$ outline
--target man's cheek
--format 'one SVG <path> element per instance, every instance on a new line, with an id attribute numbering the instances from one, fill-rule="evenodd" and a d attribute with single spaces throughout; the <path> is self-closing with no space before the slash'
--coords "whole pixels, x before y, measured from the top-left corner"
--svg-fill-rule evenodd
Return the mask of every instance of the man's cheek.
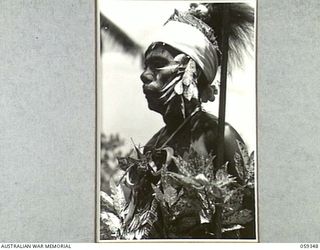
<path id="1" fill-rule="evenodd" d="M 162 86 L 162 84 L 157 81 L 154 81 L 150 83 L 145 85 L 144 86 L 145 91 L 150 92 L 159 92 L 161 90 Z"/>
<path id="2" fill-rule="evenodd" d="M 158 86 L 162 89 L 165 85 L 165 84 L 169 82 L 172 77 L 172 75 L 170 74 L 162 74 L 157 76 L 157 80 Z"/>

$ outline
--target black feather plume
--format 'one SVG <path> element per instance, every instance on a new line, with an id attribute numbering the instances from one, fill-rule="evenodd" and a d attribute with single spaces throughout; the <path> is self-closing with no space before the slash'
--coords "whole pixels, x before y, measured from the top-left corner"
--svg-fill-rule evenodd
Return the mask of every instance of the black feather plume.
<path id="1" fill-rule="evenodd" d="M 207 8 L 207 14 L 197 10 L 198 4 L 191 4 L 189 10 L 192 14 L 200 19 L 210 26 L 214 31 L 218 44 L 219 48 L 221 48 L 222 30 L 224 29 L 228 29 L 229 39 L 229 57 L 231 64 L 229 62 L 229 67 L 233 64 L 241 67 L 243 60 L 243 53 L 248 52 L 253 49 L 254 41 L 254 9 L 250 6 L 244 3 L 206 3 L 202 4 Z M 228 9 L 229 19 L 227 26 L 222 26 L 223 10 L 223 6 Z"/>

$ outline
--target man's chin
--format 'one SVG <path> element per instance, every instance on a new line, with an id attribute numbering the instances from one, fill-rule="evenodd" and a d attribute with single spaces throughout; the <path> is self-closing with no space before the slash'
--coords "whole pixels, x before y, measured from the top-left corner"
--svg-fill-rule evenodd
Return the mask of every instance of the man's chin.
<path id="1" fill-rule="evenodd" d="M 155 102 L 148 101 L 148 108 L 151 110 L 161 114 L 163 113 L 163 108 L 164 110 L 163 106 L 158 104 L 159 103 L 153 103 Z"/>

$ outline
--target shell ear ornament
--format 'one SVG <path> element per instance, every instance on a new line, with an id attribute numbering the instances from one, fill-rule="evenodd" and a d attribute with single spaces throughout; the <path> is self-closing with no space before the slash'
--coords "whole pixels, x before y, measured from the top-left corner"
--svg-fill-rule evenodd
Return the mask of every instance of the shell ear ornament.
<path id="1" fill-rule="evenodd" d="M 218 93 L 218 91 L 215 85 L 207 85 L 203 91 L 202 91 L 200 95 L 201 101 L 205 103 L 209 101 L 211 102 L 215 101 L 215 95 L 219 94 Z"/>

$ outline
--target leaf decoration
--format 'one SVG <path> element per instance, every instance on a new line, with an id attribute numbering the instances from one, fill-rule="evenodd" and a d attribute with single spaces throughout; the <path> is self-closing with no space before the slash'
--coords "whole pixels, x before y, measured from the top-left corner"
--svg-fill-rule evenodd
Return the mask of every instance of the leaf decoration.
<path id="1" fill-rule="evenodd" d="M 142 153 L 139 148 L 134 144 L 134 143 L 133 141 L 135 151 L 137 155 L 138 159 L 140 159 L 140 160 L 145 158 L 144 153 L 143 155 L 143 151 Z"/>
<path id="2" fill-rule="evenodd" d="M 154 225 L 158 219 L 157 211 L 157 203 L 155 198 L 151 202 L 150 206 L 148 206 L 143 210 L 140 212 L 135 214 L 129 225 L 125 228 L 123 236 L 126 239 L 140 239 L 152 237 L 152 234 L 156 235 L 157 233 L 155 228 Z"/>
<path id="3" fill-rule="evenodd" d="M 223 225 L 226 225 L 239 224 L 243 225 L 248 223 L 254 219 L 252 214 L 251 210 L 245 209 L 243 210 L 241 210 L 234 213 L 230 216 L 224 216 L 223 221 Z"/>
<path id="4" fill-rule="evenodd" d="M 175 188 L 174 188 L 170 185 L 168 185 L 164 190 L 164 195 L 163 197 L 166 202 L 168 205 L 170 207 L 175 204 L 178 198 L 179 198 L 177 192 Z"/>
<path id="5" fill-rule="evenodd" d="M 219 169 L 216 173 L 216 180 L 217 184 L 219 187 L 223 187 L 236 182 L 235 179 L 235 178 L 228 174 L 227 169 L 227 164 L 224 165 L 224 166 Z"/>
<path id="6" fill-rule="evenodd" d="M 183 98 L 184 98 L 189 101 L 194 97 L 195 98 L 197 98 L 197 94 L 196 96 L 197 91 L 197 87 L 194 85 L 193 84 L 186 86 L 187 85 L 183 85 L 183 95 L 180 96 Z"/>
<path id="7" fill-rule="evenodd" d="M 243 202 L 243 197 L 244 195 L 242 189 L 235 189 L 237 190 L 233 190 L 225 197 L 224 202 L 226 206 L 225 207 L 224 214 L 226 215 L 230 215 L 242 208 Z"/>
<path id="8" fill-rule="evenodd" d="M 100 218 L 101 222 L 107 231 L 109 231 L 110 235 L 114 238 L 115 238 L 119 237 L 121 229 L 121 222 L 119 218 L 114 214 L 109 212 L 103 211 L 102 211 L 100 215 Z"/>
<path id="9" fill-rule="evenodd" d="M 143 236 L 142 238 L 149 238 L 153 235 L 154 236 L 158 235 L 158 233 L 155 227 L 155 224 L 158 220 L 157 207 L 158 207 L 157 203 L 155 199 L 154 198 L 151 204 L 150 211 L 149 209 L 147 220 L 146 219 L 144 226 L 145 224 Z"/>
<path id="10" fill-rule="evenodd" d="M 195 62 L 193 59 L 189 59 L 189 61 L 187 65 L 184 73 L 182 78 L 183 90 L 183 96 L 189 101 L 193 98 L 198 99 L 198 95 L 197 80 L 198 76 L 197 67 Z"/>
<path id="11" fill-rule="evenodd" d="M 245 144 L 238 140 L 237 141 L 238 147 L 240 151 L 243 164 L 243 168 L 241 169 L 239 155 L 236 154 L 235 156 L 236 168 L 240 178 L 240 176 L 241 170 L 242 170 L 243 170 L 244 175 L 243 180 L 244 178 L 244 184 L 250 188 L 254 188 L 254 177 L 255 171 L 254 152 L 252 152 L 249 157 L 247 148 Z"/>
<path id="12" fill-rule="evenodd" d="M 198 189 L 202 189 L 203 187 L 203 185 L 202 185 L 191 177 L 189 177 L 182 175 L 171 172 L 168 172 L 167 175 L 174 180 L 175 180 L 180 184 L 186 187 L 188 187 Z"/>
<path id="13" fill-rule="evenodd" d="M 192 170 L 192 169 L 189 165 L 187 161 L 184 160 L 181 156 L 177 156 L 172 158 L 180 173 L 188 177 L 193 175 L 195 173 Z"/>
<path id="14" fill-rule="evenodd" d="M 106 193 L 102 191 L 100 191 L 100 199 L 102 207 L 108 211 L 115 212 L 113 204 L 113 199 Z"/>
<path id="15" fill-rule="evenodd" d="M 250 161 L 246 145 L 242 142 L 238 140 L 236 140 L 237 142 L 237 144 L 241 154 L 243 160 L 244 166 L 248 166 L 250 162 Z"/>
<path id="16" fill-rule="evenodd" d="M 168 166 L 171 162 L 173 158 L 174 154 L 174 152 L 173 148 L 169 147 L 166 147 L 161 150 L 164 150 L 166 153 L 166 160 L 165 165 Z"/>
<path id="17" fill-rule="evenodd" d="M 123 218 L 124 217 L 122 213 L 125 210 L 126 204 L 125 196 L 122 188 L 120 184 L 117 186 L 112 178 L 110 181 L 110 185 L 112 196 L 114 208 L 119 216 Z"/>
<path id="18" fill-rule="evenodd" d="M 136 204 L 137 192 L 138 191 L 134 190 L 133 189 L 131 199 L 124 212 L 125 216 L 124 223 L 124 225 L 127 225 L 128 223 L 132 218 L 134 214 L 136 208 Z"/>
<path id="19" fill-rule="evenodd" d="M 245 176 L 245 170 L 241 156 L 237 151 L 234 156 L 235 168 L 238 174 L 239 178 L 243 181 Z"/>
<path id="20" fill-rule="evenodd" d="M 254 169 L 255 161 L 254 150 L 250 155 L 249 160 L 249 164 L 250 168 Z"/>
<path id="21" fill-rule="evenodd" d="M 249 188 L 254 188 L 255 182 L 254 180 L 255 176 L 254 177 L 255 173 L 255 169 L 254 164 L 255 166 L 254 157 L 254 152 L 252 152 L 249 158 L 249 163 L 247 167 L 246 165 L 247 174 L 245 182 Z"/>
<path id="22" fill-rule="evenodd" d="M 195 176 L 195 180 L 199 183 L 203 185 L 209 185 L 209 181 L 207 177 L 203 174 L 202 173 Z"/>
<path id="23" fill-rule="evenodd" d="M 200 219 L 200 223 L 203 224 L 210 223 L 210 222 L 212 218 L 212 214 L 214 213 L 211 213 L 205 210 L 201 210 L 200 214 L 199 215 Z M 214 209 L 214 206 L 213 207 Z"/>
<path id="24" fill-rule="evenodd" d="M 196 85 L 197 79 L 197 69 L 196 64 L 194 60 L 190 58 L 185 69 L 185 73 L 184 73 L 182 78 L 182 82 L 184 86 Z"/>
<path id="25" fill-rule="evenodd" d="M 206 162 L 204 170 L 205 175 L 210 182 L 212 182 L 214 179 L 214 168 L 213 161 L 215 157 L 216 156 L 208 156 L 207 162 Z"/>
<path id="26" fill-rule="evenodd" d="M 181 96 L 180 100 L 181 98 L 181 111 L 183 119 L 187 118 L 186 117 L 186 113 L 185 102 L 182 96 Z"/>
<path id="27" fill-rule="evenodd" d="M 119 157 L 117 158 L 118 162 L 118 165 L 121 170 L 126 171 L 134 165 L 137 164 L 138 161 L 136 159 L 129 157 Z"/>
<path id="28" fill-rule="evenodd" d="M 153 191 L 154 189 L 155 195 L 155 199 L 157 199 L 160 204 L 164 207 L 166 207 L 165 202 L 164 195 L 160 189 L 160 188 L 156 186 L 153 184 L 151 184 Z"/>
<path id="29" fill-rule="evenodd" d="M 182 95 L 183 91 L 183 86 L 182 81 L 180 81 L 177 83 L 176 84 L 174 88 L 175 93 L 178 95 Z"/>
<path id="30" fill-rule="evenodd" d="M 192 234 L 198 230 L 206 230 L 208 235 L 213 235 L 209 226 L 213 221 L 217 206 L 222 208 L 222 232 L 234 231 L 238 235 L 239 231 L 246 224 L 254 219 L 252 212 L 244 207 L 243 201 L 245 192 L 250 192 L 249 187 L 254 185 L 254 154 L 247 156 L 245 145 L 240 143 L 242 150 L 235 156 L 238 175 L 243 178 L 241 185 L 235 184 L 236 178 L 228 174 L 227 162 L 214 174 L 213 160 L 216 156 L 200 156 L 193 149 L 182 156 L 174 156 L 174 150 L 169 147 L 159 150 L 152 151 L 152 154 L 159 153 L 166 158 L 165 163 L 157 167 L 153 161 L 155 155 L 141 153 L 138 159 L 127 157 L 120 159 L 119 164 L 130 165 L 121 167 L 128 170 L 130 166 L 135 166 L 131 180 L 135 183 L 131 188 L 132 192 L 127 202 L 121 185 L 116 185 L 112 178 L 110 182 L 111 197 L 105 193 L 101 193 L 101 204 L 104 222 L 101 222 L 102 232 L 110 238 L 139 239 L 177 237 L 184 235 Z M 177 172 L 167 171 L 171 164 L 177 166 Z M 243 155 L 248 158 L 247 165 L 243 165 Z M 146 195 L 147 199 L 143 201 L 146 190 L 154 195 Z M 113 226 L 108 223 L 115 223 Z"/>
<path id="31" fill-rule="evenodd" d="M 222 228 L 222 233 L 227 232 L 233 231 L 237 230 L 244 229 L 244 227 L 240 225 L 233 225 L 233 226 L 225 228 Z"/>
<path id="32" fill-rule="evenodd" d="M 210 185 L 207 190 L 207 195 L 209 200 L 214 201 L 217 199 L 221 199 L 223 195 L 223 190 L 215 185 Z"/>

